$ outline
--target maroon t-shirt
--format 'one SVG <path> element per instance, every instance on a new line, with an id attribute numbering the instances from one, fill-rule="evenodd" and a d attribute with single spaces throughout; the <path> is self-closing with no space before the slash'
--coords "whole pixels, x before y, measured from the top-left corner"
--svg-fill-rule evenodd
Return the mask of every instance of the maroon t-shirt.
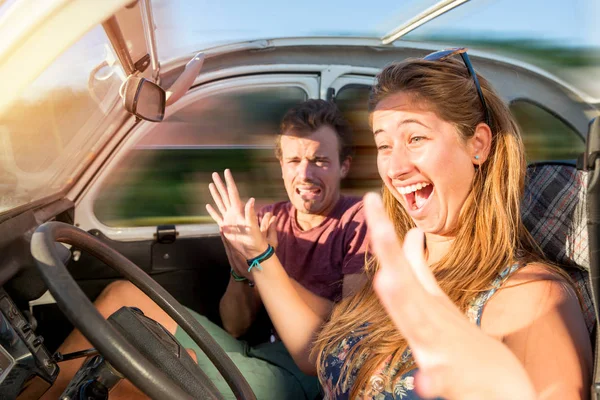
<path id="1" fill-rule="evenodd" d="M 361 273 L 365 263 L 366 241 L 367 229 L 363 209 L 363 204 L 360 198 L 341 196 L 331 213 L 319 226 L 305 231 L 300 228 L 295 217 L 296 210 L 289 201 L 277 203 L 263 207 L 259 212 L 260 217 L 270 210 L 276 217 L 276 225 L 278 240 L 276 254 L 289 276 L 297 281 L 313 293 L 333 301 L 339 301 L 342 296 L 342 281 L 344 275 L 349 274 Z"/>

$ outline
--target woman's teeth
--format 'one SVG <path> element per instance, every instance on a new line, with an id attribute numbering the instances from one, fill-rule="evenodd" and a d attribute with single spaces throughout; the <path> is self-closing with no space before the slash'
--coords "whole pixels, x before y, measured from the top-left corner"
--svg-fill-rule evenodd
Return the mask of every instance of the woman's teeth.
<path id="1" fill-rule="evenodd" d="M 408 186 L 402 187 L 397 187 L 398 192 L 401 194 L 408 194 L 414 192 L 423 188 L 429 185 L 430 185 L 430 183 L 424 182 L 423 183 L 419 183 Z"/>

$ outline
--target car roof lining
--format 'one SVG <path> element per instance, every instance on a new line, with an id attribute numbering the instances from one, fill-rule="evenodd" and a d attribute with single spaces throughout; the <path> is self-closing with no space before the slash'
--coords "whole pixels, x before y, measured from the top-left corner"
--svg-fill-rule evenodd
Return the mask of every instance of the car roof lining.
<path id="1" fill-rule="evenodd" d="M 380 68 L 394 61 L 410 57 L 421 57 L 429 50 L 417 48 L 374 47 L 342 45 L 298 45 L 296 46 L 274 46 L 259 50 L 254 49 L 229 52 L 206 58 L 200 76 L 213 72 L 231 70 L 233 75 L 222 77 L 226 79 L 235 76 L 235 68 L 254 66 L 257 74 L 266 66 L 279 65 L 297 65 L 300 72 L 303 65 L 322 65 L 324 69 L 332 65 L 347 65 L 371 68 Z M 591 114 L 598 114 L 598 110 L 588 104 L 575 92 L 548 77 L 518 65 L 474 55 L 471 58 L 476 69 L 484 74 L 508 103 L 516 99 L 524 99 L 536 103 L 558 115 L 570 125 L 576 128 L 581 137 L 585 137 Z M 174 66 L 162 68 L 161 84 L 168 87 L 183 70 L 183 65 Z"/>

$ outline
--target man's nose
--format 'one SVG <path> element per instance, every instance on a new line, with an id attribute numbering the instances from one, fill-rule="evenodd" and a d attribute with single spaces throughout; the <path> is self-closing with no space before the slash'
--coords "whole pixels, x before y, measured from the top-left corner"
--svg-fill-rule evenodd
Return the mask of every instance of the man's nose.
<path id="1" fill-rule="evenodd" d="M 308 160 L 307 159 L 303 159 L 298 165 L 297 173 L 298 177 L 304 180 L 311 180 L 312 178 L 312 163 Z"/>

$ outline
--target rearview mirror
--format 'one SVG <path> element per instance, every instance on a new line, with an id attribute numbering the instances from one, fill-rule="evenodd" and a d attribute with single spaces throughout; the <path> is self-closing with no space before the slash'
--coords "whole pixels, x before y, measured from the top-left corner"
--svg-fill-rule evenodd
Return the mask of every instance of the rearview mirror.
<path id="1" fill-rule="evenodd" d="M 126 110 L 137 117 L 146 120 L 154 122 L 159 122 L 163 120 L 165 112 L 166 96 L 164 89 L 152 82 L 141 77 L 130 76 L 125 83 L 123 97 Z"/>

